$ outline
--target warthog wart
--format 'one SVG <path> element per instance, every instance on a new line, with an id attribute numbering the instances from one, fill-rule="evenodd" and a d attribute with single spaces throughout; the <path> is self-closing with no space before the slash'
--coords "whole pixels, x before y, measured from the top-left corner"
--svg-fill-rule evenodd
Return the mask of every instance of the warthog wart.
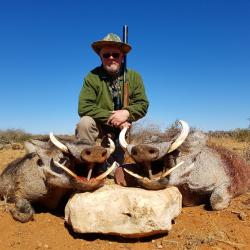
<path id="1" fill-rule="evenodd" d="M 80 140 L 60 142 L 50 133 L 50 140 L 46 142 L 34 140 L 25 143 L 25 147 L 27 151 L 25 156 L 10 163 L 3 171 L 0 176 L 0 198 L 5 199 L 7 202 L 15 204 L 10 210 L 13 218 L 21 222 L 25 222 L 32 220 L 34 212 L 32 204 L 36 203 L 48 209 L 55 209 L 61 200 L 67 193 L 75 191 L 91 191 L 103 186 L 105 177 L 117 166 L 115 162 L 107 171 L 103 173 L 100 168 L 106 161 L 115 148 L 113 141 L 106 137 L 99 145 L 88 145 Z"/>
<path id="2" fill-rule="evenodd" d="M 175 139 L 163 141 L 158 135 L 147 138 L 147 143 L 140 143 L 136 145 L 128 144 L 125 139 L 126 129 L 120 132 L 120 143 L 134 160 L 135 164 L 126 164 L 116 170 L 115 178 L 117 183 L 124 186 L 129 186 L 138 185 L 147 189 L 161 189 L 172 185 L 178 187 L 183 196 L 183 204 L 189 206 L 203 203 L 209 201 L 213 210 L 219 210 L 227 208 L 232 198 L 250 190 L 250 167 L 244 159 L 228 150 L 222 147 L 208 144 L 206 133 L 193 129 L 190 133 L 188 124 L 183 121 L 178 121 L 182 128 L 181 132 L 176 135 Z M 174 129 L 167 131 L 171 134 Z"/>

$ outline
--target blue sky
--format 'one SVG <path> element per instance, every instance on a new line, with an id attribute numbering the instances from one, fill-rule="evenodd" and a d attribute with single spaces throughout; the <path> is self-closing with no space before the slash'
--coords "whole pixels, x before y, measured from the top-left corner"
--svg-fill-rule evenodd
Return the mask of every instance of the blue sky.
<path id="1" fill-rule="evenodd" d="M 147 116 L 141 121 L 143 124 L 154 123 L 163 128 L 178 119 L 186 120 L 191 126 L 206 130 L 228 130 L 248 127 L 250 114 L 250 0 L 222 0 L 130 1 L 98 1 L 63 1 L 32 1 L 22 0 L 0 1 L 0 129 L 21 129 L 33 133 L 45 133 L 72 134 L 79 119 L 77 112 L 78 97 L 84 77 L 89 71 L 100 64 L 100 60 L 89 46 L 92 42 L 100 39 L 110 32 L 122 35 L 122 25 L 127 24 L 129 28 L 129 42 L 133 48 L 128 57 L 128 67 L 137 70 L 143 77 L 150 105 Z"/>

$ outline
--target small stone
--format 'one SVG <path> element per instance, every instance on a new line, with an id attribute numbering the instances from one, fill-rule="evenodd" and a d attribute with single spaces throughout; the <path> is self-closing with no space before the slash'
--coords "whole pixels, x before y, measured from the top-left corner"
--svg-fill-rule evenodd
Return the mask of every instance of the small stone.
<path id="1" fill-rule="evenodd" d="M 238 214 L 238 218 L 243 221 L 246 221 L 247 217 L 247 214 L 243 212 L 241 212 Z"/>
<path id="2" fill-rule="evenodd" d="M 162 249 L 164 247 L 160 244 L 159 243 L 156 247 L 159 249 Z"/>
<path id="3" fill-rule="evenodd" d="M 156 246 L 158 249 L 162 249 L 163 247 L 162 242 L 157 241 L 159 242 L 157 242 L 156 240 Z"/>

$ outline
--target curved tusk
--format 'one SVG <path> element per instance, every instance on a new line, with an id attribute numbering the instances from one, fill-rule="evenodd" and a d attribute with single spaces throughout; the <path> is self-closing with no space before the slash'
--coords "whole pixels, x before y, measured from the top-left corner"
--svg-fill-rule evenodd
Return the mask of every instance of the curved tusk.
<path id="1" fill-rule="evenodd" d="M 111 168 L 110 166 L 107 171 L 96 177 L 95 180 L 101 180 L 105 178 L 114 170 L 115 170 L 115 168 L 119 165 L 115 160 L 112 165 L 111 164 Z"/>
<path id="2" fill-rule="evenodd" d="M 155 179 L 153 180 L 158 180 L 165 177 L 169 175 L 176 169 L 181 166 L 184 162 L 185 161 L 183 161 L 179 163 L 175 166 L 170 169 L 162 175 L 162 176 Z"/>
<path id="3" fill-rule="evenodd" d="M 163 178 L 169 175 L 176 169 L 185 163 L 184 162 L 184 161 L 180 162 L 178 164 L 167 171 L 160 177 Z"/>
<path id="4" fill-rule="evenodd" d="M 138 179 L 142 179 L 145 178 L 141 176 L 125 168 L 124 167 L 124 171 L 134 177 Z"/>
<path id="5" fill-rule="evenodd" d="M 77 175 L 69 169 L 63 165 L 56 161 L 53 161 L 56 166 L 62 169 L 71 176 L 75 178 L 77 178 Z"/>
<path id="6" fill-rule="evenodd" d="M 178 123 L 182 126 L 182 130 L 180 135 L 178 137 L 172 144 L 167 151 L 167 153 L 169 153 L 175 150 L 176 149 L 184 142 L 188 135 L 189 131 L 189 126 L 185 121 L 181 120 L 177 121 L 177 123 Z"/>
<path id="7" fill-rule="evenodd" d="M 57 148 L 66 153 L 69 153 L 69 151 L 67 147 L 59 141 L 57 139 L 53 134 L 51 131 L 49 135 L 51 141 Z"/>
<path id="8" fill-rule="evenodd" d="M 125 136 L 128 129 L 128 127 L 124 127 L 121 131 L 119 135 L 119 142 L 121 146 L 125 149 L 127 148 L 128 144 L 126 141 Z"/>
<path id="9" fill-rule="evenodd" d="M 115 144 L 112 139 L 108 138 L 110 145 L 108 149 L 107 148 L 108 154 L 107 158 L 109 158 L 109 157 L 115 150 Z"/>

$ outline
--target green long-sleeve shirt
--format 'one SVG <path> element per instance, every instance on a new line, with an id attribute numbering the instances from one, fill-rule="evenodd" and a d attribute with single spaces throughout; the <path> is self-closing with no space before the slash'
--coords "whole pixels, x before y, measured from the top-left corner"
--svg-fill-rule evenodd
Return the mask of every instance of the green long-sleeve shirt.
<path id="1" fill-rule="evenodd" d="M 79 97 L 78 112 L 80 117 L 85 116 L 90 116 L 101 123 L 105 125 L 111 113 L 109 112 L 114 110 L 114 105 L 110 91 L 107 85 L 110 83 L 111 79 L 104 69 L 100 66 L 91 71 L 85 78 Z M 128 83 L 129 95 L 129 101 L 128 106 L 122 108 L 128 110 L 130 114 L 128 122 L 133 122 L 141 118 L 146 115 L 149 103 L 146 95 L 144 85 L 141 76 L 136 72 L 132 70 L 128 70 L 126 75 Z M 121 94 L 123 103 L 123 86 L 121 86 L 122 93 Z"/>

